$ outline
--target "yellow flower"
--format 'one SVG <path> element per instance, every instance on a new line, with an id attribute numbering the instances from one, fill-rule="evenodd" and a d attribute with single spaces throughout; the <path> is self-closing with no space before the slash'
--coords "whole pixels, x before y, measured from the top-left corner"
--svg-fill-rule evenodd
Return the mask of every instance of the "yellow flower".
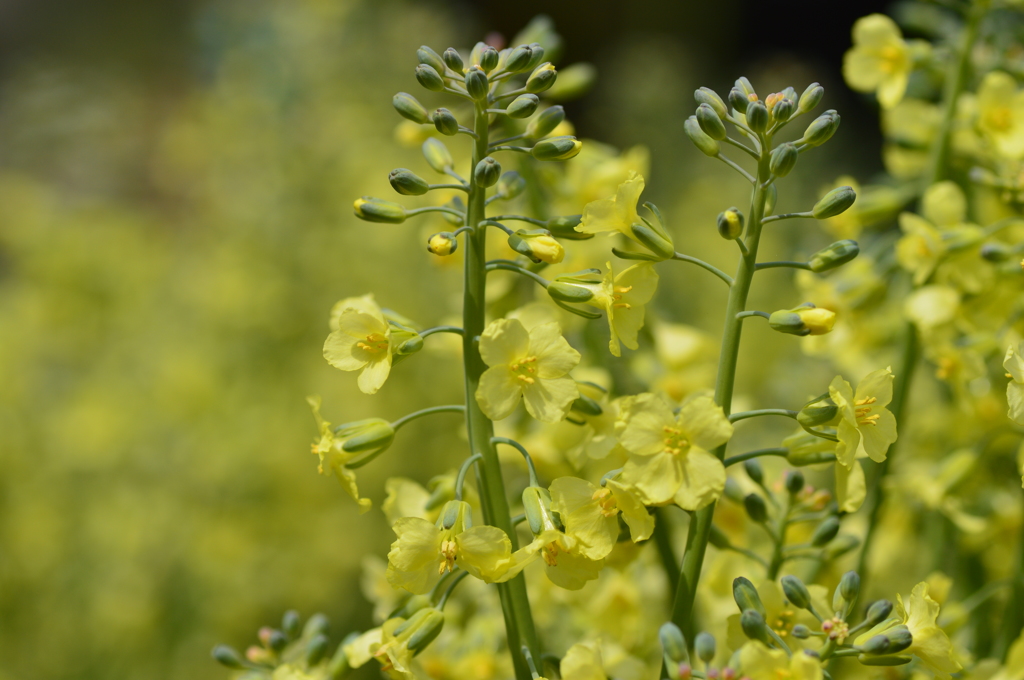
<path id="1" fill-rule="evenodd" d="M 913 589 L 909 603 L 905 606 L 902 597 L 898 594 L 893 616 L 864 633 L 856 639 L 855 644 L 859 646 L 876 635 L 882 634 L 899 626 L 904 626 L 910 631 L 913 641 L 911 645 L 904 653 L 915 655 L 928 667 L 936 673 L 948 675 L 961 669 L 960 665 L 953 657 L 954 653 L 951 642 L 946 634 L 936 623 L 940 608 L 939 603 L 928 595 L 928 583 L 922 582 Z"/>
<path id="2" fill-rule="evenodd" d="M 321 401 L 320 395 L 307 397 L 319 430 L 319 439 L 312 444 L 312 452 L 318 455 L 320 459 L 319 473 L 326 475 L 335 474 L 343 488 L 358 504 L 360 514 L 367 512 L 371 506 L 371 499 L 359 497 L 355 473 L 344 465 L 359 454 L 369 450 L 357 445 L 355 451 L 346 449 L 360 435 L 370 434 L 369 440 L 363 442 L 371 445 L 373 451 L 388 447 L 395 434 L 389 423 L 381 419 L 369 419 L 348 424 L 337 433 L 331 428 L 331 423 L 323 419 L 320 413 Z"/>
<path id="3" fill-rule="evenodd" d="M 1012 346 L 1008 348 L 1003 364 L 1004 368 L 1007 372 L 1007 376 L 1011 379 L 1007 387 L 1007 399 L 1009 407 L 1007 416 L 1019 424 L 1024 424 L 1024 342 L 1022 342 L 1015 353 Z"/>
<path id="4" fill-rule="evenodd" d="M 461 501 L 450 501 L 442 511 L 436 524 L 417 517 L 406 517 L 397 521 L 393 528 L 397 536 L 388 555 L 387 579 L 392 585 L 419 595 L 428 591 L 437 583 L 441 575 L 460 567 L 476 577 L 490 583 L 499 580 L 508 567 L 511 556 L 511 541 L 501 529 L 491 526 L 472 527 L 472 512 L 468 503 Z"/>
<path id="5" fill-rule="evenodd" d="M 490 367 L 482 376 L 476 392 L 476 399 L 482 411 L 492 420 L 500 420 L 510 415 L 523 397 L 529 415 L 543 422 L 552 423 L 562 420 L 579 394 L 575 381 L 567 375 L 580 361 L 580 355 L 562 336 L 558 323 L 547 323 L 536 326 L 528 332 L 518 319 L 500 319 L 489 324 L 480 337 L 479 348 L 482 359 Z"/>
<path id="6" fill-rule="evenodd" d="M 838 462 L 851 469 L 856 458 L 868 457 L 877 462 L 884 460 L 889 447 L 897 438 L 895 416 L 885 408 L 892 398 L 892 382 L 894 378 L 890 367 L 869 373 L 858 385 L 855 394 L 850 384 L 838 375 L 829 385 L 829 395 L 839 408 L 840 420 L 837 431 L 839 442 L 835 450 Z"/>
<path id="7" fill-rule="evenodd" d="M 614 547 L 619 535 L 619 514 L 629 527 L 634 542 L 645 540 L 651 536 L 654 526 L 653 516 L 649 514 L 640 498 L 628 488 L 612 479 L 607 480 L 604 489 L 582 479 L 575 477 L 561 477 L 553 481 L 549 488 L 552 500 L 551 507 L 560 517 L 565 527 L 565 533 L 577 540 L 579 553 L 591 559 L 599 560 L 607 556 Z"/>
<path id="8" fill-rule="evenodd" d="M 999 154 L 1010 159 L 1021 159 L 1024 155 L 1024 91 L 1018 90 L 1016 80 L 1006 72 L 992 71 L 984 77 L 978 89 L 977 100 L 978 128 Z"/>
<path id="9" fill-rule="evenodd" d="M 770 649 L 758 641 L 749 641 L 740 649 L 740 670 L 744 677 L 754 680 L 822 680 L 823 676 L 820 660 L 798 650 L 789 656 L 782 650 Z"/>
<path id="10" fill-rule="evenodd" d="M 843 74 L 846 82 L 852 89 L 863 92 L 876 92 L 879 103 L 885 109 L 893 108 L 901 101 L 905 93 L 912 65 L 910 50 L 897 25 L 887 15 L 873 14 L 857 20 L 853 28 L 853 47 L 844 55 Z"/>
<path id="11" fill-rule="evenodd" d="M 834 467 L 836 500 L 840 512 L 854 512 L 860 508 L 866 497 L 866 481 L 862 466 L 859 461 L 855 460 L 850 466 L 837 463 Z"/>
<path id="12" fill-rule="evenodd" d="M 370 647 L 373 655 L 382 665 L 381 670 L 392 678 L 404 680 L 411 680 L 419 675 L 412 670 L 412 658 L 427 646 L 440 632 L 444 622 L 444 614 L 433 607 L 425 607 L 412 614 L 408 619 L 397 617 L 388 620 L 382 625 L 380 643 Z"/>
<path id="13" fill-rule="evenodd" d="M 600 651 L 592 644 L 577 643 L 570 647 L 562 658 L 559 667 L 561 680 L 606 680 L 607 676 L 604 670 Z"/>
<path id="14" fill-rule="evenodd" d="M 374 302 L 371 294 L 360 298 L 349 298 L 338 303 L 332 311 L 331 325 L 333 330 L 326 340 L 323 350 L 324 356 L 332 366 L 345 371 L 361 370 L 357 383 L 361 391 L 367 394 L 375 394 L 385 382 L 390 372 L 394 350 L 390 325 L 379 306 Z"/>
<path id="15" fill-rule="evenodd" d="M 638 348 L 637 336 L 644 323 L 645 310 L 644 305 L 653 298 L 659 278 L 651 262 L 643 262 L 631 266 L 614 276 L 610 262 L 606 264 L 608 270 L 600 284 L 577 284 L 593 292 L 593 298 L 586 303 L 606 312 L 610 328 L 609 349 L 614 356 L 621 356 L 620 342 L 628 348 L 634 350 Z"/>
<path id="16" fill-rule="evenodd" d="M 620 480 L 625 486 L 635 488 L 647 504 L 662 504 L 673 502 L 686 510 L 697 510 L 716 500 L 724 489 L 726 475 L 722 462 L 708 451 L 728 441 L 734 429 L 719 406 L 710 398 L 703 396 L 692 398 L 683 404 L 678 416 L 674 415 L 671 406 L 662 398 L 653 394 L 640 394 L 623 406 L 623 428 L 619 441 L 630 453 L 630 458 L 624 467 Z"/>
<path id="17" fill-rule="evenodd" d="M 966 198 L 959 186 L 952 182 L 946 181 L 929 186 L 922 199 L 922 216 L 907 212 L 899 214 L 899 224 L 904 234 L 897 244 L 897 259 L 903 267 L 914 274 L 914 285 L 920 285 L 929 279 L 942 259 L 946 256 L 948 249 L 943 237 L 944 233 L 972 229 L 971 225 L 964 224 L 967 210 Z"/>
<path id="18" fill-rule="evenodd" d="M 637 240 L 632 231 L 632 224 L 643 224 L 636 207 L 645 186 L 644 177 L 631 171 L 627 180 L 618 186 L 616 194 L 613 198 L 605 198 L 590 202 L 585 206 L 581 222 L 576 228 L 576 231 L 589 234 L 595 234 L 618 231 L 632 240 Z"/>

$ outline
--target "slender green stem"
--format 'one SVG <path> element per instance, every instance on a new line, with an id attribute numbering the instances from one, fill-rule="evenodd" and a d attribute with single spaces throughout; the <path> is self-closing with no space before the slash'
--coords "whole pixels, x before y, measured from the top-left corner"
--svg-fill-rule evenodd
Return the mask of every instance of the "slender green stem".
<path id="1" fill-rule="evenodd" d="M 418 208 L 406 211 L 406 216 L 410 217 L 422 214 L 436 212 L 454 215 L 463 218 L 465 217 L 464 213 L 458 210 L 441 206 L 429 206 L 427 207 Z"/>
<path id="2" fill-rule="evenodd" d="M 776 534 L 776 539 L 771 559 L 767 571 L 767 577 L 774 582 L 777 578 L 784 560 L 785 537 L 789 526 L 789 518 L 792 508 L 792 497 L 787 494 L 783 512 L 779 515 L 778 526 Z"/>
<path id="3" fill-rule="evenodd" d="M 811 265 L 805 262 L 787 261 L 774 261 L 770 262 L 764 262 L 756 265 L 756 271 L 773 268 L 784 268 L 782 267 L 807 270 L 811 270 Z"/>
<path id="4" fill-rule="evenodd" d="M 674 589 L 679 579 L 679 561 L 672 544 L 671 535 L 671 528 L 668 518 L 666 508 L 659 507 L 654 509 L 655 523 L 652 537 L 654 541 L 672 592 L 674 597 Z"/>
<path id="5" fill-rule="evenodd" d="M 485 217 L 486 188 L 478 184 L 474 175 L 471 179 L 466 224 L 476 227 L 466 237 L 465 276 L 463 314 L 463 354 L 467 411 L 466 421 L 471 451 L 484 456 L 476 468 L 484 521 L 503 530 L 508 535 L 513 551 L 518 547 L 517 535 L 512 522 L 499 458 L 491 439 L 494 435 L 492 422 L 481 411 L 475 397 L 481 376 L 487 367 L 480 355 L 477 342 L 484 329 L 486 297 L 486 227 L 478 226 Z M 508 646 L 512 653 L 517 680 L 533 680 L 523 656 L 514 652 L 525 645 L 537 659 L 541 652 L 531 612 L 524 577 L 520 574 L 514 578 L 497 586 L 504 616 Z M 471 161 L 473 167 L 489 153 L 489 117 L 484 107 L 477 104 L 474 127 L 478 134 Z"/>
<path id="6" fill-rule="evenodd" d="M 466 185 L 461 183 L 457 184 L 450 184 L 434 184 L 428 185 L 428 190 L 447 189 L 454 189 L 463 191 L 467 191 L 470 189 Z"/>
<path id="7" fill-rule="evenodd" d="M 740 149 L 749 155 L 756 160 L 758 156 L 757 152 L 738 141 L 733 139 L 727 136 L 723 141 L 735 147 Z"/>
<path id="8" fill-rule="evenodd" d="M 446 405 L 433 407 L 420 410 L 407 415 L 391 423 L 392 429 L 396 431 L 410 421 L 429 415 L 446 412 L 457 412 L 464 413 L 467 408 L 463 405 Z"/>
<path id="9" fill-rule="evenodd" d="M 788 455 L 790 449 L 784 448 L 765 448 L 744 453 L 729 457 L 724 459 L 724 465 L 727 467 L 755 458 L 767 456 L 779 456 L 784 457 Z"/>
<path id="10" fill-rule="evenodd" d="M 515 272 L 532 279 L 546 289 L 550 282 L 537 274 L 520 266 L 513 264 L 509 264 L 501 262 L 493 262 L 485 265 L 487 271 L 502 270 Z"/>
<path id="11" fill-rule="evenodd" d="M 747 310 L 737 314 L 737 319 L 743 319 L 753 317 L 759 317 L 769 319 L 771 315 L 765 312 L 761 311 L 751 310 Z"/>
<path id="12" fill-rule="evenodd" d="M 527 465 L 531 486 L 539 487 L 540 485 L 533 460 L 527 450 L 519 443 L 509 438 L 503 437 L 491 437 L 492 444 L 502 444 L 510 446 L 516 449 L 523 457 Z"/>
<path id="13" fill-rule="evenodd" d="M 733 282 L 732 277 L 710 264 L 697 258 L 676 252 L 672 259 L 689 263 L 694 264 L 712 273 L 727 284 L 731 286 Z"/>
<path id="14" fill-rule="evenodd" d="M 767 224 L 771 222 L 788 219 L 801 218 L 813 218 L 813 212 L 807 212 L 789 213 L 773 215 L 765 217 L 761 220 L 761 224 Z"/>
<path id="15" fill-rule="evenodd" d="M 767 569 L 768 567 L 768 562 L 758 554 L 748 549 L 742 548 L 731 544 L 724 549 L 732 551 L 745 556 L 760 564 Z"/>
<path id="16" fill-rule="evenodd" d="M 436 333 L 450 333 L 462 336 L 464 330 L 460 327 L 454 326 L 437 326 L 420 332 L 419 335 L 424 338 Z"/>
<path id="17" fill-rule="evenodd" d="M 716 158 L 735 170 L 751 183 L 754 184 L 756 180 L 753 176 L 742 167 L 730 159 L 720 154 L 714 158 Z"/>
<path id="18" fill-rule="evenodd" d="M 729 416 L 729 421 L 734 422 L 760 416 L 781 416 L 795 419 L 799 415 L 797 411 L 782 409 L 761 409 L 757 410 L 746 411 L 733 414 Z M 786 449 L 781 450 L 786 452 Z"/>
<path id="19" fill-rule="evenodd" d="M 526 222 L 537 225 L 537 226 L 546 227 L 547 222 L 543 220 L 520 215 L 501 215 L 497 216 L 492 216 L 486 219 L 493 221 L 519 221 Z"/>
<path id="20" fill-rule="evenodd" d="M 465 478 L 470 468 L 475 464 L 482 459 L 482 454 L 477 453 L 472 455 L 465 460 L 458 472 L 455 485 L 455 500 L 462 500 Z"/>
<path id="21" fill-rule="evenodd" d="M 436 606 L 437 609 L 443 611 L 448 599 L 455 589 L 461 582 L 465 578 L 469 575 L 468 572 L 463 571 L 455 576 L 450 584 L 441 597 Z"/>

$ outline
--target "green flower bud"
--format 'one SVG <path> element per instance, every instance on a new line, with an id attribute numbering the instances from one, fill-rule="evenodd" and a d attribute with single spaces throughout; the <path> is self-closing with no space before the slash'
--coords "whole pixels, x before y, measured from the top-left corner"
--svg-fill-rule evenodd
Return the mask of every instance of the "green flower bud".
<path id="1" fill-rule="evenodd" d="M 875 602 L 870 605 L 865 616 L 865 626 L 872 627 L 882 622 L 889 616 L 893 609 L 893 604 L 891 601 L 882 599 Z"/>
<path id="2" fill-rule="evenodd" d="M 369 418 L 348 423 L 338 426 L 335 431 L 339 439 L 343 440 L 342 449 L 347 452 L 353 453 L 369 451 L 378 451 L 388 448 L 391 444 L 396 433 L 388 421 L 378 418 Z"/>
<path id="3" fill-rule="evenodd" d="M 449 501 L 455 499 L 455 477 L 451 475 L 439 475 L 428 481 L 427 487 L 431 493 L 425 505 L 425 509 L 433 511 L 440 508 Z"/>
<path id="4" fill-rule="evenodd" d="M 282 629 L 289 638 L 297 638 L 301 631 L 300 624 L 300 614 L 295 610 L 287 610 L 283 616 L 282 621 Z"/>
<path id="5" fill-rule="evenodd" d="M 573 136 L 561 136 L 559 137 L 547 138 L 535 144 L 531 150 L 531 154 L 535 159 L 543 161 L 562 161 L 570 159 L 578 155 L 582 147 L 582 143 Z"/>
<path id="6" fill-rule="evenodd" d="M 766 195 L 764 213 L 766 216 L 772 214 L 776 205 L 778 197 L 778 191 L 776 186 L 773 182 L 766 190 Z"/>
<path id="7" fill-rule="evenodd" d="M 447 136 L 455 136 L 459 131 L 459 124 L 453 113 L 446 108 L 438 108 L 433 113 L 431 118 L 438 132 Z"/>
<path id="8" fill-rule="evenodd" d="M 839 531 L 840 527 L 840 521 L 834 516 L 830 516 L 821 522 L 814 532 L 811 538 L 811 544 L 816 547 L 820 547 L 825 545 L 835 538 Z"/>
<path id="9" fill-rule="evenodd" d="M 417 58 L 419 63 L 430 66 L 439 74 L 444 74 L 446 65 L 443 58 L 428 46 L 421 46 L 417 51 Z"/>
<path id="10" fill-rule="evenodd" d="M 371 197 L 361 197 L 354 202 L 354 211 L 356 216 L 366 221 L 380 223 L 391 223 L 396 224 L 404 222 L 406 218 L 406 211 L 400 204 Z"/>
<path id="11" fill-rule="evenodd" d="M 830 310 L 816 307 L 812 304 L 808 304 L 789 310 L 780 310 L 772 313 L 768 320 L 771 328 L 779 332 L 801 336 L 812 335 L 822 335 L 831 331 L 834 325 L 836 314 Z"/>
<path id="12" fill-rule="evenodd" d="M 573 240 L 585 240 L 593 237 L 595 235 L 576 231 L 576 228 L 580 223 L 583 216 L 578 214 L 551 218 L 546 223 L 547 229 L 556 237 Z"/>
<path id="13" fill-rule="evenodd" d="M 509 200 L 518 196 L 525 190 L 526 182 L 518 172 L 510 171 L 505 173 L 500 177 L 496 187 L 496 193 L 504 200 Z"/>
<path id="14" fill-rule="evenodd" d="M 840 123 L 840 117 L 835 110 L 829 110 L 822 114 L 809 125 L 800 141 L 811 146 L 819 146 L 825 143 L 834 135 L 838 128 Z"/>
<path id="15" fill-rule="evenodd" d="M 442 206 L 457 211 L 463 214 L 441 213 L 441 217 L 451 225 L 457 227 L 462 227 L 464 224 L 464 215 L 466 211 L 465 204 L 460 196 L 454 196 Z"/>
<path id="16" fill-rule="evenodd" d="M 860 654 L 857 659 L 862 665 L 869 666 L 896 666 L 908 664 L 913 660 L 913 656 L 869 656 L 864 654 Z"/>
<path id="17" fill-rule="evenodd" d="M 835 461 L 834 447 L 835 443 L 817 436 L 805 431 L 801 431 L 784 439 L 783 444 L 788 450 L 786 457 L 788 464 L 799 467 Z"/>
<path id="18" fill-rule="evenodd" d="M 506 112 L 511 118 L 520 119 L 527 118 L 535 113 L 539 105 L 539 98 L 534 94 L 523 94 L 513 100 L 506 108 Z"/>
<path id="19" fill-rule="evenodd" d="M 428 122 L 428 116 L 427 111 L 419 101 L 411 95 L 403 92 L 399 92 L 393 96 L 393 106 L 400 115 L 407 119 L 420 124 L 424 124 Z"/>
<path id="20" fill-rule="evenodd" d="M 544 58 L 545 50 L 542 45 L 536 42 L 534 42 L 529 44 L 530 54 L 530 58 L 523 70 L 526 71 L 531 71 L 541 64 Z"/>
<path id="21" fill-rule="evenodd" d="M 528 78 L 525 86 L 528 92 L 533 93 L 540 93 L 546 91 L 555 83 L 557 76 L 557 72 L 554 66 L 548 61 L 536 68 Z"/>
<path id="22" fill-rule="evenodd" d="M 596 69 L 592 64 L 580 62 L 560 70 L 556 82 L 547 92 L 547 99 L 558 101 L 567 101 L 579 98 L 590 90 L 596 80 Z"/>
<path id="23" fill-rule="evenodd" d="M 423 338 L 417 333 L 409 334 L 405 333 L 411 336 L 398 344 L 395 350 L 396 361 L 420 351 L 424 344 Z"/>
<path id="24" fill-rule="evenodd" d="M 593 291 L 586 288 L 566 282 L 555 280 L 548 285 L 547 290 L 549 296 L 556 300 L 568 303 L 583 303 L 593 299 Z"/>
<path id="25" fill-rule="evenodd" d="M 552 501 L 547 490 L 539 487 L 529 486 L 522 492 L 522 500 L 524 508 L 524 513 L 532 533 L 536 535 L 542 533 L 545 529 L 557 527 L 550 505 Z"/>
<path id="26" fill-rule="evenodd" d="M 998 263 L 1006 261 L 1014 254 L 1012 249 L 1005 244 L 1000 242 L 990 242 L 983 245 L 980 250 L 980 254 L 982 258 L 989 262 Z"/>
<path id="27" fill-rule="evenodd" d="M 805 478 L 802 472 L 796 470 L 788 472 L 785 478 L 785 485 L 788 493 L 795 496 L 803 490 L 805 486 Z"/>
<path id="28" fill-rule="evenodd" d="M 603 414 L 603 410 L 599 403 L 593 399 L 584 395 L 582 395 L 573 402 L 571 409 L 580 413 L 586 416 L 595 417 L 599 416 Z"/>
<path id="29" fill-rule="evenodd" d="M 458 241 L 453 232 L 446 231 L 432 235 L 428 240 L 427 251 L 438 256 L 447 256 L 455 252 L 458 246 Z"/>
<path id="30" fill-rule="evenodd" d="M 847 602 L 852 603 L 857 599 L 860 589 L 860 579 L 859 574 L 855 571 L 849 571 L 843 575 L 838 587 L 838 591 L 843 599 Z"/>
<path id="31" fill-rule="evenodd" d="M 728 499 L 736 503 L 742 503 L 745 494 L 736 480 L 731 477 L 727 477 L 723 494 Z"/>
<path id="32" fill-rule="evenodd" d="M 318 634 L 311 639 L 306 645 L 305 658 L 307 665 L 311 667 L 315 666 L 323 660 L 328 650 L 329 640 L 327 636 L 323 634 Z"/>
<path id="33" fill-rule="evenodd" d="M 444 614 L 431 606 L 415 612 L 411 617 L 395 629 L 393 633 L 396 638 L 404 641 L 407 648 L 415 655 L 421 652 L 441 633 L 444 622 Z"/>
<path id="34" fill-rule="evenodd" d="M 650 226 L 645 224 L 634 224 L 630 226 L 632 232 L 639 242 L 660 258 L 666 259 L 670 259 L 675 255 L 674 245 L 670 238 L 666 238 L 667 235 L 660 234 Z"/>
<path id="35" fill-rule="evenodd" d="M 809 609 L 811 605 L 811 599 L 810 594 L 804 583 L 798 577 L 791 575 L 783 576 L 780 581 L 783 591 L 788 601 L 796 607 L 800 609 Z"/>
<path id="36" fill-rule="evenodd" d="M 706 632 L 701 632 L 696 637 L 694 643 L 697 656 L 706 664 L 711 662 L 715 656 L 716 650 L 716 641 L 714 636 Z"/>
<path id="37" fill-rule="evenodd" d="M 246 668 L 246 664 L 241 654 L 233 648 L 227 645 L 219 644 L 213 648 L 211 655 L 216 661 L 222 665 L 232 669 L 242 669 Z"/>
<path id="38" fill-rule="evenodd" d="M 436 172 L 444 174 L 447 170 L 452 168 L 453 164 L 453 159 L 445 144 L 436 138 L 430 137 L 422 144 L 422 152 L 427 162 Z"/>
<path id="39" fill-rule="evenodd" d="M 564 257 L 564 249 L 553 237 L 550 232 L 545 229 L 538 229 L 534 230 L 519 230 L 508 237 L 508 244 L 512 249 L 537 263 L 558 264 Z"/>
<path id="40" fill-rule="evenodd" d="M 859 646 L 859 650 L 863 653 L 876 655 L 886 653 L 891 646 L 889 638 L 884 635 L 875 635 L 863 644 Z"/>
<path id="41" fill-rule="evenodd" d="M 432 599 L 427 595 L 412 595 L 399 607 L 391 612 L 386 618 L 409 618 L 416 612 L 427 607 L 432 606 Z"/>
<path id="42" fill-rule="evenodd" d="M 794 145 L 790 143 L 783 143 L 771 152 L 769 166 L 772 173 L 779 177 L 784 177 L 789 174 L 798 159 L 799 153 Z"/>
<path id="43" fill-rule="evenodd" d="M 727 210 L 719 214 L 717 220 L 717 225 L 719 233 L 722 237 L 728 240 L 735 240 L 741 236 L 743 232 L 745 219 L 743 215 L 736 207 L 732 207 Z"/>
<path id="44" fill-rule="evenodd" d="M 753 609 L 748 609 L 743 611 L 740 618 L 740 622 L 743 632 L 749 639 L 760 641 L 771 648 L 771 638 L 763 615 L 759 612 Z"/>
<path id="45" fill-rule="evenodd" d="M 757 133 L 764 132 L 767 128 L 769 121 L 769 114 L 767 108 L 762 101 L 752 101 L 747 105 L 746 116 L 747 124 L 750 129 Z"/>
<path id="46" fill-rule="evenodd" d="M 696 113 L 696 119 L 701 129 L 706 135 L 714 140 L 719 141 L 725 139 L 727 135 L 726 129 L 721 119 L 714 109 L 709 104 L 703 103 L 698 106 Z"/>
<path id="47" fill-rule="evenodd" d="M 265 646 L 276 653 L 282 652 L 288 643 L 288 637 L 281 631 L 271 629 L 266 637 Z"/>
<path id="48" fill-rule="evenodd" d="M 403 195 L 423 195 L 429 190 L 429 186 L 426 181 L 408 169 L 403 168 L 399 168 L 392 171 L 389 175 L 389 182 L 396 192 Z"/>
<path id="49" fill-rule="evenodd" d="M 771 112 L 772 118 L 779 123 L 783 123 L 789 120 L 793 115 L 796 109 L 794 102 L 791 99 L 785 98 L 775 104 Z"/>
<path id="50" fill-rule="evenodd" d="M 525 71 L 531 59 L 531 51 L 530 46 L 522 45 L 513 49 L 509 54 L 505 62 L 504 69 L 509 72 L 514 73 Z"/>
<path id="51" fill-rule="evenodd" d="M 464 63 L 458 51 L 450 47 L 443 52 L 442 59 L 447 67 L 456 73 L 460 75 L 464 73 Z"/>
<path id="52" fill-rule="evenodd" d="M 695 91 L 694 96 L 698 104 L 707 104 L 713 108 L 715 112 L 719 117 L 725 119 L 728 115 L 728 108 L 723 100 L 715 91 L 706 87 L 702 87 Z"/>
<path id="53" fill-rule="evenodd" d="M 749 478 L 757 484 L 763 484 L 763 470 L 759 462 L 755 459 L 750 459 L 745 461 L 744 462 L 744 468 Z"/>
<path id="54" fill-rule="evenodd" d="M 487 76 L 481 68 L 477 66 L 472 66 L 465 72 L 465 87 L 468 94 L 476 101 L 481 102 L 487 99 L 489 92 L 489 82 Z"/>
<path id="55" fill-rule="evenodd" d="M 712 525 L 709 535 L 709 543 L 719 549 L 726 549 L 730 547 L 731 543 L 726 535 L 716 526 Z"/>
<path id="56" fill-rule="evenodd" d="M 474 170 L 474 178 L 478 185 L 485 187 L 491 187 L 497 183 L 501 175 L 501 165 L 493 158 L 488 156 L 478 162 Z"/>
<path id="57" fill-rule="evenodd" d="M 666 657 L 676 664 L 689 663 L 688 651 L 685 638 L 678 626 L 671 622 L 667 622 L 659 628 L 659 639 Z"/>
<path id="58" fill-rule="evenodd" d="M 823 425 L 831 424 L 836 421 L 839 415 L 838 407 L 828 394 L 826 393 L 811 401 L 804 405 L 797 415 L 797 420 L 800 425 L 805 428 L 811 428 Z"/>
<path id="59" fill-rule="evenodd" d="M 833 189 L 829 192 L 815 204 L 812 210 L 813 217 L 820 220 L 836 216 L 844 212 L 852 206 L 857 198 L 856 193 L 851 186 L 844 186 Z"/>
<path id="60" fill-rule="evenodd" d="M 799 98 L 798 111 L 801 114 L 807 113 L 818 105 L 823 97 L 824 91 L 823 87 L 816 83 L 811 83 L 805 90 Z"/>
<path id="61" fill-rule="evenodd" d="M 856 258 L 860 252 L 858 242 L 848 239 L 836 242 L 814 254 L 808 261 L 811 271 L 818 273 L 834 269 Z"/>
<path id="62" fill-rule="evenodd" d="M 488 45 L 484 45 L 480 51 L 478 64 L 484 72 L 488 74 L 496 68 L 499 62 L 500 58 L 499 52 L 492 46 Z"/>
<path id="63" fill-rule="evenodd" d="M 322 613 L 316 613 L 309 618 L 303 628 L 303 637 L 310 638 L 318 634 L 328 634 L 330 629 L 328 617 Z"/>
<path id="64" fill-rule="evenodd" d="M 717 157 L 720 152 L 720 145 L 702 130 L 697 120 L 696 116 L 690 116 L 684 123 L 684 131 L 688 137 L 701 152 L 710 157 Z"/>
<path id="65" fill-rule="evenodd" d="M 741 77 L 735 81 L 735 88 L 739 90 L 750 101 L 754 101 L 757 96 L 753 87 L 749 80 L 745 77 Z M 754 99 L 749 98 L 754 94 Z"/>
<path id="66" fill-rule="evenodd" d="M 737 577 L 733 582 L 733 591 L 734 599 L 741 611 L 748 610 L 754 610 L 761 614 L 763 619 L 766 611 L 759 597 L 757 590 L 749 580 L 744 577 Z"/>
<path id="67" fill-rule="evenodd" d="M 728 99 L 730 106 L 738 112 L 745 115 L 750 100 L 738 88 L 734 87 L 729 91 Z"/>
<path id="68" fill-rule="evenodd" d="M 549 134 L 559 125 L 565 120 L 565 112 L 563 106 L 552 106 L 543 111 L 527 125 L 525 132 L 526 138 L 531 139 L 539 139 Z"/>
<path id="69" fill-rule="evenodd" d="M 798 639 L 808 639 L 811 635 L 811 631 L 806 625 L 802 624 L 795 624 L 792 629 L 791 632 L 793 636 Z"/>
<path id="70" fill-rule="evenodd" d="M 913 643 L 913 637 L 909 629 L 903 624 L 892 629 L 886 633 L 890 643 L 888 653 L 895 653 L 908 649 Z"/>
<path id="71" fill-rule="evenodd" d="M 755 493 L 751 493 L 744 498 L 744 506 L 749 517 L 756 523 L 763 523 L 767 521 L 768 517 L 767 507 L 763 498 L 759 495 Z"/>
<path id="72" fill-rule="evenodd" d="M 444 90 L 445 86 L 444 81 L 437 71 L 431 66 L 425 64 L 421 64 L 416 67 L 415 74 L 417 80 L 421 86 L 430 91 L 439 92 Z"/>

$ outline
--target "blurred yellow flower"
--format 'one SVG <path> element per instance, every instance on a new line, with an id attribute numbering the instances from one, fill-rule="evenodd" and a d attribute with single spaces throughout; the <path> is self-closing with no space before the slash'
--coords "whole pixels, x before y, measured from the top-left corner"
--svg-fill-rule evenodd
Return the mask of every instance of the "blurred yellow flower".
<path id="1" fill-rule="evenodd" d="M 984 76 L 977 93 L 977 125 L 981 133 L 991 144 L 999 155 L 1012 159 L 1021 159 L 1024 155 L 1024 90 L 1019 90 L 1015 79 L 1005 72 L 993 71 Z"/>
<path id="2" fill-rule="evenodd" d="M 822 680 L 823 676 L 821 662 L 808 654 L 798 651 L 789 656 L 781 650 L 771 649 L 759 642 L 750 640 L 740 650 L 739 661 L 742 674 L 751 680 Z"/>
<path id="3" fill-rule="evenodd" d="M 912 65 L 910 50 L 897 25 L 887 16 L 880 14 L 872 14 L 858 20 L 853 27 L 853 47 L 844 55 L 843 74 L 846 82 L 852 89 L 863 92 L 875 92 L 881 106 L 886 109 L 894 108 L 902 99 L 906 90 Z"/>
<path id="4" fill-rule="evenodd" d="M 1007 399 L 1009 407 L 1008 416 L 1018 424 L 1024 424 L 1024 342 L 1022 342 L 1015 352 L 1012 346 L 1008 348 L 1003 364 L 1004 368 L 1007 372 L 1007 376 L 1011 379 L 1007 387 Z"/>

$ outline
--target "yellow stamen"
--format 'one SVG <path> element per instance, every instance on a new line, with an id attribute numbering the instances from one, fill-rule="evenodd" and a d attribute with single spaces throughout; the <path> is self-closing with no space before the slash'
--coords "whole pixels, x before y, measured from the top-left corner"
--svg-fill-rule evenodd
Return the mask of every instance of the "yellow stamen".
<path id="1" fill-rule="evenodd" d="M 557 556 L 559 552 L 559 545 L 554 541 L 545 546 L 542 550 L 542 555 L 545 562 L 548 566 L 557 566 Z"/>
<path id="2" fill-rule="evenodd" d="M 598 489 L 593 495 L 592 499 L 597 501 L 601 509 L 601 512 L 604 517 L 614 517 L 619 512 L 616 501 L 610 490 L 606 488 Z"/>
<path id="3" fill-rule="evenodd" d="M 457 545 L 455 541 L 449 539 L 442 541 L 440 552 L 444 559 L 439 566 L 439 574 L 443 574 L 447 572 L 451 572 L 454 568 L 457 558 Z"/>

